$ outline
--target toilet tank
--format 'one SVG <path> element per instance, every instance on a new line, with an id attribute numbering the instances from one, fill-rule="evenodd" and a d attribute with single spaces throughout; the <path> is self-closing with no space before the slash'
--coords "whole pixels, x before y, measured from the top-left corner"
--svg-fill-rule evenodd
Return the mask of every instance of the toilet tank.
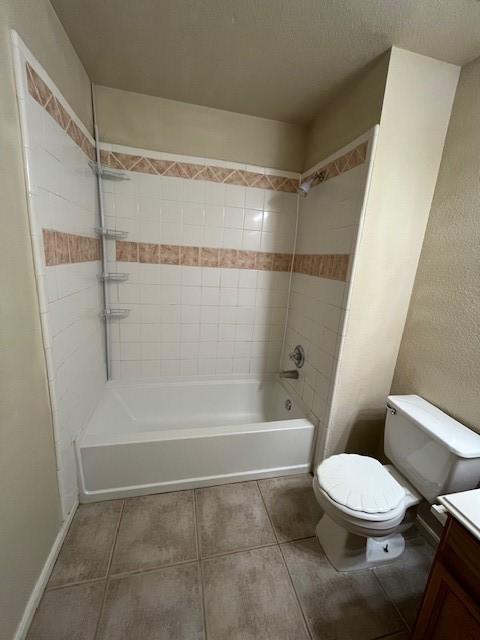
<path id="1" fill-rule="evenodd" d="M 448 416 L 436 407 L 417 395 L 388 396 L 384 441 L 385 453 L 399 471 L 431 503 L 440 495 L 477 488 L 480 482 L 480 435 Z"/>

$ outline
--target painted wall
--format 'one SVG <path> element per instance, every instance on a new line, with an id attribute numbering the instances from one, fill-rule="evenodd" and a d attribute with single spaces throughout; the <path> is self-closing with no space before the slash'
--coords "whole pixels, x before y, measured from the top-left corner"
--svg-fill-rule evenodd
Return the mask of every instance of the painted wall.
<path id="1" fill-rule="evenodd" d="M 349 279 L 348 267 L 354 248 L 366 186 L 370 157 L 371 136 L 367 135 L 338 150 L 335 154 L 305 173 L 303 179 L 317 172 L 323 180 L 311 188 L 306 198 L 300 198 L 295 264 L 297 272 L 293 273 L 282 365 L 282 369 L 291 369 L 293 365 L 288 356 L 299 343 L 305 349 L 305 364 L 299 371 L 298 380 L 284 379 L 283 383 L 308 410 L 320 425 L 319 441 L 323 441 L 325 420 L 329 405 L 342 337 L 343 322 L 348 299 Z M 338 271 L 316 268 L 314 256 L 325 256 L 324 263 L 332 263 L 334 258 L 343 260 L 343 269 Z"/>
<path id="2" fill-rule="evenodd" d="M 2 23 L 2 28 L 15 30 L 54 80 L 61 93 L 88 130 L 92 131 L 92 118 L 90 80 L 70 41 L 49 1 L 45 0 L 25 1 L 6 0 L 3 4 L 7 15 Z"/>
<path id="3" fill-rule="evenodd" d="M 462 68 L 429 220 L 416 277 L 415 284 L 397 363 L 392 388 L 392 393 L 417 393 L 433 403 L 462 422 L 480 431 L 480 407 L 478 389 L 480 373 L 480 345 L 478 337 L 480 332 L 480 272 L 478 251 L 480 238 L 480 192 L 478 182 L 480 167 L 480 111 L 480 59 Z"/>
<path id="4" fill-rule="evenodd" d="M 346 316 L 342 348 L 337 369 L 332 405 L 327 426 L 326 455 L 347 450 L 375 454 L 381 445 L 386 397 L 389 393 L 436 181 L 459 73 L 458 67 L 393 47 L 391 54 L 384 100 L 369 191 L 353 265 L 349 310 Z"/>
<path id="5" fill-rule="evenodd" d="M 115 378 L 153 378 L 161 376 L 208 374 L 253 374 L 278 371 L 283 334 L 297 213 L 297 174 L 269 175 L 279 189 L 268 188 L 268 179 L 264 173 L 257 174 L 243 165 L 220 163 L 204 158 L 194 158 L 102 144 L 115 152 L 104 160 L 115 166 L 121 160 L 126 167 L 136 158 L 137 164 L 127 171 L 128 181 L 104 181 L 107 226 L 128 232 L 128 241 L 111 243 L 109 270 L 129 274 L 128 282 L 108 285 L 112 306 L 131 309 L 128 318 L 111 322 L 113 374 Z M 260 186 L 245 186 L 243 176 Z M 139 161 L 138 156 L 151 159 Z"/>
<path id="6" fill-rule="evenodd" d="M 305 148 L 305 127 L 256 117 L 100 86 L 95 86 L 95 96 L 97 117 L 101 141 L 128 146 L 186 155 L 204 157 L 293 171 L 302 171 Z"/>
<path id="7" fill-rule="evenodd" d="M 94 157 L 94 141 L 44 70 L 21 41 L 16 39 L 16 67 L 17 89 L 22 125 L 22 136 L 27 172 L 30 227 L 51 400 L 59 485 L 63 516 L 67 517 L 77 503 L 78 490 L 74 443 L 99 400 L 106 378 L 102 286 L 99 280 L 101 249 L 95 230 L 99 223 L 96 177 L 87 163 Z"/>
<path id="8" fill-rule="evenodd" d="M 335 152 L 355 139 L 380 122 L 390 55 L 390 51 L 387 51 L 355 76 L 317 116 L 308 128 L 304 165 L 305 169 L 312 166 Z"/>
<path id="9" fill-rule="evenodd" d="M 2 116 L 0 120 L 0 188 L 2 195 L 1 269 L 0 274 L 3 304 L 1 312 L 0 405 L 0 485 L 3 489 L 0 504 L 0 611 L 0 638 L 11 638 L 22 616 L 25 606 L 58 531 L 61 521 L 48 390 L 28 223 L 27 204 L 10 41 L 10 28 L 15 28 L 29 44 L 58 83 L 83 119 L 88 123 L 88 82 L 85 72 L 48 1 L 20 2 L 8 0 L 0 4 L 0 92 L 2 96 Z"/>

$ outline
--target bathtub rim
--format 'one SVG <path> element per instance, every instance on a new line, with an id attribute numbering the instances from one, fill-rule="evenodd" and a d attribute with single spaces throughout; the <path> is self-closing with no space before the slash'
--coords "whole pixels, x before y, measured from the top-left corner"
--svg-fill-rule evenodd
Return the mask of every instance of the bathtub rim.
<path id="1" fill-rule="evenodd" d="M 227 425 L 197 427 L 193 426 L 158 430 L 135 431 L 131 434 L 90 434 L 86 433 L 78 441 L 79 449 L 86 448 L 117 445 L 140 444 L 147 442 L 157 442 L 197 438 L 210 438 L 220 436 L 236 435 L 240 433 L 245 435 L 260 432 L 264 433 L 285 430 L 300 430 L 316 426 L 307 417 L 268 421 L 260 421 Z"/>
<path id="2" fill-rule="evenodd" d="M 106 381 L 105 386 L 107 389 L 111 387 L 148 387 L 161 385 L 172 386 L 199 386 L 208 382 L 220 384 L 254 382 L 262 383 L 271 382 L 280 382 L 279 375 L 274 373 L 256 374 L 239 374 L 232 373 L 228 374 L 202 374 L 186 376 L 181 375 L 175 376 L 162 376 L 154 378 L 148 377 L 142 378 L 138 377 L 130 379 L 111 379 Z"/>

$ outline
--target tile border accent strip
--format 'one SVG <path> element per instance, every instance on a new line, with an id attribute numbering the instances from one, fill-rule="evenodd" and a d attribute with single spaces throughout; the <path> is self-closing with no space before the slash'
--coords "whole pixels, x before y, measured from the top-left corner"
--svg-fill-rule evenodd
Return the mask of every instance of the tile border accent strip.
<path id="1" fill-rule="evenodd" d="M 127 241 L 116 241 L 116 261 L 191 266 L 214 267 L 250 269 L 277 271 L 290 271 L 293 257 L 290 253 L 273 253 L 220 248 L 158 244 Z"/>
<path id="2" fill-rule="evenodd" d="M 172 160 L 156 159 L 132 154 L 101 150 L 101 163 L 116 170 L 124 170 L 168 177 L 173 177 L 244 186 L 290 193 L 296 193 L 299 183 L 299 179 L 277 175 L 267 174 L 244 170 L 194 163 L 180 162 Z"/>
<path id="3" fill-rule="evenodd" d="M 347 278 L 350 256 L 349 254 L 308 254 L 306 255 L 300 254 L 294 256 L 293 272 L 297 273 L 346 282 Z"/>
<path id="4" fill-rule="evenodd" d="M 42 229 L 44 252 L 45 262 L 46 266 L 51 266 L 92 261 L 100 260 L 101 256 L 101 244 L 98 238 L 62 232 L 49 229 Z"/>
<path id="5" fill-rule="evenodd" d="M 312 181 L 311 187 L 313 187 L 350 170 L 362 164 L 366 161 L 368 144 L 367 140 L 346 153 L 340 156 L 312 172 L 302 177 L 301 184 Z"/>
<path id="6" fill-rule="evenodd" d="M 134 262 L 148 264 L 158 264 L 247 269 L 268 271 L 287 272 L 291 270 L 293 260 L 293 272 L 336 280 L 346 281 L 349 261 L 349 255 L 295 255 L 288 253 L 276 253 L 205 247 L 160 244 L 125 241 L 116 241 L 116 260 L 122 262 Z"/>
<path id="7" fill-rule="evenodd" d="M 367 153 L 368 142 L 363 142 L 353 149 L 311 173 L 300 179 L 239 169 L 228 168 L 212 165 L 151 158 L 139 155 L 104 150 L 100 151 L 102 164 L 114 169 L 170 177 L 198 180 L 264 189 L 290 193 L 296 193 L 300 184 L 312 180 L 312 187 L 337 176 L 365 162 Z M 30 64 L 26 61 L 25 66 L 29 93 L 50 115 L 85 154 L 90 160 L 95 160 L 95 150 L 94 146 L 66 110 L 61 101 L 51 90 Z"/>
<path id="8" fill-rule="evenodd" d="M 95 149 L 93 145 L 74 120 L 70 116 L 67 112 L 60 99 L 56 97 L 44 81 L 28 62 L 25 63 L 26 70 L 28 90 L 30 94 L 50 115 L 76 144 L 87 156 L 90 160 L 95 160 Z"/>

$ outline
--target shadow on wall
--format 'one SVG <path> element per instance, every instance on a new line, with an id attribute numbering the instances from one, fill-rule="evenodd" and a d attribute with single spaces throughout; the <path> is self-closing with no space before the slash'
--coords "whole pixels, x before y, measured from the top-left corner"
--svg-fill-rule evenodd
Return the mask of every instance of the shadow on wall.
<path id="1" fill-rule="evenodd" d="M 349 143 L 380 122 L 384 95 L 390 57 L 390 49 L 366 65 L 343 83 L 332 100 L 323 108 L 309 126 L 307 136 L 306 149 L 304 161 L 304 170 L 310 167 Z"/>
<path id="2" fill-rule="evenodd" d="M 351 424 L 347 437 L 344 449 L 345 453 L 355 453 L 374 457 L 382 461 L 385 457 L 383 451 L 383 444 L 385 420 L 385 411 L 380 411 L 370 412 L 364 411 L 359 413 Z"/>

